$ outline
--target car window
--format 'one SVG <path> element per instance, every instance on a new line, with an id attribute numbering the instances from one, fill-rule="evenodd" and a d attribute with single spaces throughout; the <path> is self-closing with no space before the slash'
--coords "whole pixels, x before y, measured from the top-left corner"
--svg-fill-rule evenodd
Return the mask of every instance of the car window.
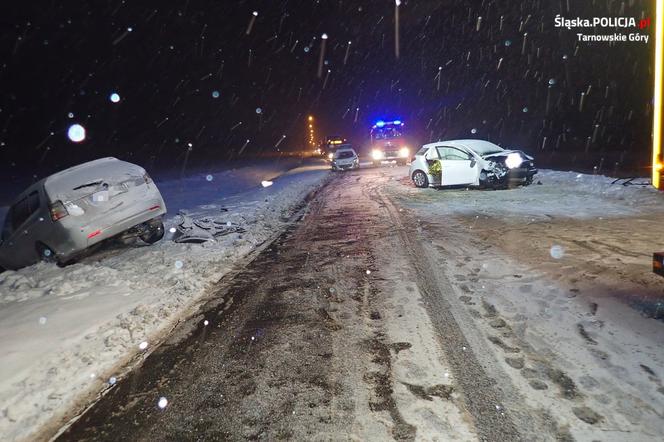
<path id="1" fill-rule="evenodd" d="M 401 132 L 398 128 L 392 127 L 385 127 L 381 128 L 373 129 L 373 138 L 377 140 L 397 138 L 401 136 Z"/>
<path id="2" fill-rule="evenodd" d="M 341 151 L 337 152 L 337 158 L 340 159 L 346 159 L 354 157 L 354 153 L 351 151 Z"/>
<path id="3" fill-rule="evenodd" d="M 40 201 L 39 194 L 37 191 L 33 191 L 28 197 L 28 203 L 30 211 L 30 215 L 31 214 L 35 212 L 39 209 Z"/>
<path id="4" fill-rule="evenodd" d="M 425 158 L 429 160 L 438 159 L 439 159 L 439 157 L 437 149 L 431 148 L 425 152 Z"/>
<path id="5" fill-rule="evenodd" d="M 8 239 L 11 235 L 13 231 L 12 224 L 12 214 L 13 210 L 11 207 L 5 217 L 1 238 L 4 240 Z"/>
<path id="6" fill-rule="evenodd" d="M 39 207 L 39 195 L 37 191 L 34 191 L 25 198 L 16 203 L 11 210 L 11 222 L 12 230 L 18 229 Z"/>
<path id="7" fill-rule="evenodd" d="M 457 148 L 444 146 L 439 146 L 441 147 L 437 147 L 438 153 L 442 160 L 470 160 L 471 158 L 469 154 Z"/>
<path id="8" fill-rule="evenodd" d="M 425 154 L 429 148 L 427 147 L 422 147 L 417 151 L 415 155 L 418 156 L 426 155 Z"/>

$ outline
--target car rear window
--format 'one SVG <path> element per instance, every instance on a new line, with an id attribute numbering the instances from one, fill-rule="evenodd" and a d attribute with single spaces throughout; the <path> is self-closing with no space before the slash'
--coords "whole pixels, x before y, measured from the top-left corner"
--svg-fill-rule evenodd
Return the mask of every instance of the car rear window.
<path id="1" fill-rule="evenodd" d="M 421 156 L 426 154 L 426 153 L 429 148 L 427 147 L 422 147 L 417 151 L 415 155 L 417 156 Z"/>
<path id="2" fill-rule="evenodd" d="M 339 151 L 341 152 L 337 152 L 337 158 L 340 159 L 345 159 L 352 158 L 354 155 L 352 151 Z"/>

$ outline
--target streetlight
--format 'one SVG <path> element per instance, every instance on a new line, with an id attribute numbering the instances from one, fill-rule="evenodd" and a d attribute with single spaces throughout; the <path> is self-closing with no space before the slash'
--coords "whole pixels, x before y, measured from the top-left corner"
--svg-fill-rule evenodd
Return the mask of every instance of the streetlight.
<path id="1" fill-rule="evenodd" d="M 399 29 L 399 8 L 401 4 L 401 0 L 395 0 L 395 59 L 399 59 L 400 54 Z"/>
<path id="2" fill-rule="evenodd" d="M 328 35 L 324 32 L 321 36 L 321 45 L 320 49 L 319 60 L 317 76 L 319 78 L 321 78 L 322 74 L 325 54 L 326 42 L 328 38 Z"/>

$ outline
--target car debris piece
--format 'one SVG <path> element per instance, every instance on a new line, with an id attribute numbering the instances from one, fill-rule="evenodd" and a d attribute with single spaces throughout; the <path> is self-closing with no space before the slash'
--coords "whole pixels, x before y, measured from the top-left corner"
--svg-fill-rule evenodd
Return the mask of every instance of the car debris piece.
<path id="1" fill-rule="evenodd" d="M 173 237 L 173 241 L 179 243 L 201 243 L 215 240 L 215 238 L 233 233 L 244 233 L 245 229 L 231 222 L 224 222 L 208 218 L 195 219 L 180 211 L 175 218 L 176 230 Z"/>

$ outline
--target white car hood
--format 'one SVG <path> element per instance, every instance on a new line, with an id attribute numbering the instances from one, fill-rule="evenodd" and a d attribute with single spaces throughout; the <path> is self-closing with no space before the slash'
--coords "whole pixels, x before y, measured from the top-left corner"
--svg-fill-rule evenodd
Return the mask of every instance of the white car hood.
<path id="1" fill-rule="evenodd" d="M 505 150 L 500 152 L 486 155 L 482 156 L 482 158 L 489 159 L 491 158 L 505 156 L 511 153 L 518 153 L 525 158 L 531 162 L 534 158 L 528 155 L 521 151 L 517 150 Z"/>

